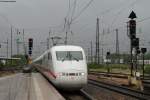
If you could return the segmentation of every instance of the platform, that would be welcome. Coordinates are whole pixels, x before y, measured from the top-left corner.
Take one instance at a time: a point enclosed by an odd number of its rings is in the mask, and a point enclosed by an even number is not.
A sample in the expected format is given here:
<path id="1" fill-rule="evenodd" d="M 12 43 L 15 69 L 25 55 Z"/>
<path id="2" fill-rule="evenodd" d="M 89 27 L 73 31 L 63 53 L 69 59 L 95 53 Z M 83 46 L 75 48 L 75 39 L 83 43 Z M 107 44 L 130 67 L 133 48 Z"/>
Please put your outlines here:
<path id="1" fill-rule="evenodd" d="M 44 78 L 43 77 L 41 74 L 37 73 L 32 73 L 32 82 L 34 87 L 33 91 L 34 90 L 36 91 L 32 93 L 37 93 L 35 94 L 36 96 L 34 97 L 37 97 L 36 100 L 65 100 L 53 86 Z M 35 96 L 30 96 L 33 97 Z"/>
<path id="2" fill-rule="evenodd" d="M 41 74 L 37 73 L 26 74 L 22 73 L 18 73 L 13 75 L 0 78 L 0 100 L 64 100 L 64 99 L 54 87 L 44 78 L 43 77 Z"/>

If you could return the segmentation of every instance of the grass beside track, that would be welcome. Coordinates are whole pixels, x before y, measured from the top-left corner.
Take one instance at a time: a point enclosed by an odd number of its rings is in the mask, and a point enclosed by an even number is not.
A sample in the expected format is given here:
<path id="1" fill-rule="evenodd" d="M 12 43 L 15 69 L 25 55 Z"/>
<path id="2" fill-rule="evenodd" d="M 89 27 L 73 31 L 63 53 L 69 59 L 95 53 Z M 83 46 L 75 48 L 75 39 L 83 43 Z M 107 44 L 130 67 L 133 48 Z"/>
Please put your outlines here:
<path id="1" fill-rule="evenodd" d="M 117 73 L 130 74 L 130 65 L 128 64 L 98 64 L 100 65 L 96 64 L 88 64 L 89 71 L 105 72 L 109 72 L 108 71 L 113 73 Z M 145 65 L 145 69 L 144 67 L 145 71 L 145 74 L 150 74 L 150 65 Z M 142 73 L 142 65 L 139 65 L 138 70 L 139 71 Z"/>

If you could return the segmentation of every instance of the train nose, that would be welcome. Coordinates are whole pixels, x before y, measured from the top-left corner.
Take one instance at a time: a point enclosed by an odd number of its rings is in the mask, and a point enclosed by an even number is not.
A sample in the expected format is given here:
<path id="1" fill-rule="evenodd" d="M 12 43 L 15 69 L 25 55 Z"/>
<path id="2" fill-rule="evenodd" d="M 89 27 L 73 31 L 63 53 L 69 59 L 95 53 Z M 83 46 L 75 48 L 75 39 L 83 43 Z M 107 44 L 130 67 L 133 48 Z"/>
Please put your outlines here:
<path id="1" fill-rule="evenodd" d="M 77 73 L 62 73 L 59 78 L 59 84 L 60 82 L 59 86 L 64 89 L 71 90 L 77 90 L 81 88 L 87 84 L 87 74 L 83 72 L 79 72 Z"/>

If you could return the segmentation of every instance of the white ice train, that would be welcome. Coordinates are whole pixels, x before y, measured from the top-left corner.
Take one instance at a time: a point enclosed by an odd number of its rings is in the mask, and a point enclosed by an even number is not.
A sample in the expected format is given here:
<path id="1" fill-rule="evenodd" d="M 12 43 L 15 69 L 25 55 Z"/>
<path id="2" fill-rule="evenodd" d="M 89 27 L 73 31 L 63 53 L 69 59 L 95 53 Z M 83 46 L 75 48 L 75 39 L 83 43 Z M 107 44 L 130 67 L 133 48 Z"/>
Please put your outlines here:
<path id="1" fill-rule="evenodd" d="M 61 46 L 55 46 L 48 50 L 43 54 L 32 62 L 35 64 L 36 64 L 36 68 L 42 73 L 58 88 L 60 88 L 66 90 L 78 90 L 82 88 L 83 86 L 87 84 L 87 68 L 86 57 L 84 51 L 81 47 L 77 46 L 65 45 Z"/>

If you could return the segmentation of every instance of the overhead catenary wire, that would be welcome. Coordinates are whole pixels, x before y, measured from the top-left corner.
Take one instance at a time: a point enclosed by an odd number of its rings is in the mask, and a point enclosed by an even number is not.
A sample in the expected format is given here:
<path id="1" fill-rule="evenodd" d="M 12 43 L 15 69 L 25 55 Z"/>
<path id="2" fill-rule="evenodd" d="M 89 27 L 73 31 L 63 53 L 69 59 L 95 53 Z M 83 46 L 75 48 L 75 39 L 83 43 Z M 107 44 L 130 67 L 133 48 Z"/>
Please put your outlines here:
<path id="1" fill-rule="evenodd" d="M 111 8 L 104 11 L 100 13 L 101 15 L 101 16 L 106 14 L 117 8 L 118 8 L 118 6 L 120 6 L 122 4 L 124 4 L 124 2 L 122 3 L 117 6 L 113 7 L 111 7 Z M 131 4 L 129 4 L 128 8 L 129 7 L 135 4 L 138 0 L 133 1 Z M 126 7 L 122 9 L 118 12 L 119 15 L 121 11 L 125 9 L 126 9 Z M 73 20 L 73 21 L 77 19 L 79 17 L 76 16 Z M 88 4 L 90 3 L 91 4 L 93 0 L 92 0 L 86 5 L 90 6 Z M 78 23 L 76 22 L 72 22 L 74 23 L 70 23 L 73 24 Z M 80 16 L 80 13 L 77 15 Z M 111 25 L 114 23 L 113 21 Z M 84 9 L 86 7 L 85 5 Z M 83 11 L 85 10 L 80 10 Z M 81 14 L 82 14 L 82 13 L 81 12 Z"/>
<path id="2" fill-rule="evenodd" d="M 126 1 L 124 2 L 119 3 L 119 4 L 114 6 L 114 7 L 109 8 L 99 13 L 98 15 L 102 15 L 101 16 L 111 12 L 112 11 L 119 8 L 120 5 L 121 7 L 123 3 L 124 6 L 124 3 L 128 1 L 124 0 Z"/>
<path id="3" fill-rule="evenodd" d="M 66 17 L 67 18 L 69 16 L 71 8 L 71 2 L 72 1 L 68 0 L 69 4 L 68 2 L 68 11 Z"/>
<path id="4" fill-rule="evenodd" d="M 70 25 L 72 21 L 72 18 L 75 12 L 76 4 L 76 0 L 74 0 L 73 4 L 72 5 L 70 0 L 67 2 L 69 2 L 68 5 L 68 11 L 66 17 L 63 19 L 65 20 L 63 30 L 61 31 L 65 32 L 63 31 L 68 31 L 70 29 Z"/>
<path id="5" fill-rule="evenodd" d="M 128 5 L 128 6 L 123 8 L 118 12 L 117 13 L 114 18 L 110 26 L 111 28 L 112 26 L 116 21 L 118 17 L 121 13 L 124 13 L 122 12 L 128 8 L 132 7 L 134 5 L 138 2 L 138 0 L 134 0 L 133 2 Z"/>
<path id="6" fill-rule="evenodd" d="M 75 21 L 79 16 L 80 18 L 80 16 L 90 5 L 94 0 L 90 0 L 81 10 L 77 15 L 77 16 L 74 17 L 72 21 Z"/>
<path id="7" fill-rule="evenodd" d="M 74 5 L 73 10 L 71 15 L 71 19 L 70 23 L 72 23 L 72 19 L 74 15 L 76 8 L 77 1 L 75 0 L 74 3 Z"/>
<path id="8" fill-rule="evenodd" d="M 83 11 L 84 13 L 84 10 L 82 10 L 78 13 L 79 14 L 72 19 L 74 20 L 69 24 L 74 24 L 72 22 L 75 21 L 78 17 L 77 16 L 79 16 L 79 18 L 82 13 L 81 14 L 79 13 Z M 128 5 L 128 7 L 132 6 L 136 4 L 138 0 L 134 0 L 131 4 Z M 121 9 L 118 13 L 121 14 L 123 12 L 121 10 L 125 10 L 127 8 L 125 7 Z M 101 13 L 105 13 L 104 14 L 107 13 L 111 12 L 113 10 L 111 9 L 109 10 L 108 10 L 105 12 L 105 11 Z M 116 28 L 111 30 L 111 28 L 109 33 L 113 31 L 115 31 Z M 92 0 L 89 2 L 94 1 Z M 88 2 L 87 6 L 89 4 Z M 123 27 L 125 26 L 124 24 Z M 86 8 L 85 6 L 84 8 Z M 115 10 L 115 7 L 114 8 Z M 144 20 L 145 20 L 145 19 L 144 18 Z M 85 25 L 85 27 L 86 27 L 86 26 Z M 121 27 L 122 27 L 122 26 L 121 25 Z"/>
<path id="9" fill-rule="evenodd" d="M 69 27 L 71 25 L 73 21 L 75 21 L 79 16 L 80 18 L 80 16 L 89 6 L 94 0 L 90 0 L 86 5 L 87 6 L 84 6 L 82 10 L 78 13 L 78 15 L 73 18 L 73 20 L 71 16 L 71 18 L 72 20 L 69 22 Z M 110 12 L 111 11 L 113 10 L 111 9 L 116 9 L 116 5 L 115 7 L 108 9 L 107 10 L 102 12 L 102 14 L 105 14 Z M 75 2 L 74 3 L 75 5 Z M 124 5 L 124 2 L 123 3 Z M 69 9 L 70 9 L 70 8 L 69 7 Z"/>

